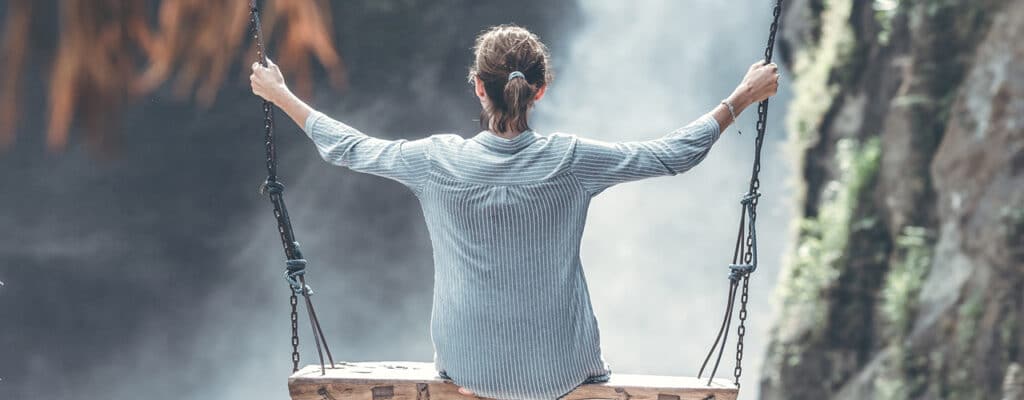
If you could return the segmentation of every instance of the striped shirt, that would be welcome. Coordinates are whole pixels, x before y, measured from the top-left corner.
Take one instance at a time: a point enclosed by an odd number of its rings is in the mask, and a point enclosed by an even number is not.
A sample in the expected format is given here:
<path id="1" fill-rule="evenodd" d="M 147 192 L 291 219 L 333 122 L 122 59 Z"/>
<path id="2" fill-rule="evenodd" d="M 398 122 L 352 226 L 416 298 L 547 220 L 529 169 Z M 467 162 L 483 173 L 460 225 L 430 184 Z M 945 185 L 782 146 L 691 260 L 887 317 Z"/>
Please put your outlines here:
<path id="1" fill-rule="evenodd" d="M 420 202 L 433 248 L 434 288 L 430 327 L 435 366 L 440 376 L 481 396 L 498 399 L 558 399 L 583 383 L 606 381 L 612 370 L 601 354 L 599 332 L 580 258 L 580 245 L 590 201 L 596 195 L 615 184 L 658 176 L 675 175 L 688 170 L 702 161 L 720 135 L 718 123 L 709 113 L 661 138 L 643 141 L 605 142 L 563 133 L 541 135 L 530 129 L 509 140 L 486 130 L 468 139 L 454 134 L 436 134 L 416 140 L 374 138 L 316 111 L 305 122 L 304 129 L 325 161 L 357 171 L 393 179 L 410 188 Z"/>

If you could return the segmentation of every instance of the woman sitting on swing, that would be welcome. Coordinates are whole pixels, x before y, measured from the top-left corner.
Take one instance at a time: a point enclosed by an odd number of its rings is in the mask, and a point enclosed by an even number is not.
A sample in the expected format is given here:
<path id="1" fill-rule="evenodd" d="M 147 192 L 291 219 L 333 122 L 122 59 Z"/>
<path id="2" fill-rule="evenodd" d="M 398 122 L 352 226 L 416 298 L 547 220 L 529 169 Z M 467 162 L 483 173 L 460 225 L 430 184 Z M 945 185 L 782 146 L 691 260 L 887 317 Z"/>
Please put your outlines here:
<path id="1" fill-rule="evenodd" d="M 708 113 L 661 138 L 643 141 L 606 142 L 560 133 L 542 135 L 529 128 L 528 112 L 544 95 L 552 76 L 547 48 L 534 34 L 518 26 L 500 25 L 481 33 L 475 41 L 475 60 L 468 75 L 482 106 L 481 131 L 468 139 L 452 134 L 438 134 L 415 140 L 384 140 L 369 136 L 308 106 L 289 91 L 277 66 L 268 60 L 268 68 L 254 62 L 251 83 L 253 92 L 283 109 L 308 134 L 324 161 L 395 180 L 409 187 L 421 203 L 432 244 L 435 279 L 430 329 L 438 375 L 455 383 L 463 394 L 499 399 L 558 399 L 584 383 L 608 381 L 612 370 L 601 354 L 600 337 L 580 259 L 580 245 L 590 199 L 615 184 L 685 172 L 703 160 L 719 136 L 744 108 L 777 93 L 778 73 L 776 64 L 754 63 L 734 92 Z"/>

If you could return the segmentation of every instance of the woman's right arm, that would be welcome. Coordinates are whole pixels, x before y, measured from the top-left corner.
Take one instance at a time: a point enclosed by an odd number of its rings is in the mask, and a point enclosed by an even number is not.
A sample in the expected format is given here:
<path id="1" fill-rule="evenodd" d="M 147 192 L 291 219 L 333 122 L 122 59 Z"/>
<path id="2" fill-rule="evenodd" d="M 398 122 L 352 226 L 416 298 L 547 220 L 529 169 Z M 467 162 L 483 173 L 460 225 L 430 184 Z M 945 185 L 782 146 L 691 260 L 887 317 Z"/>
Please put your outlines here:
<path id="1" fill-rule="evenodd" d="M 675 175 L 691 169 L 703 160 L 724 129 L 733 122 L 733 113 L 737 115 L 750 104 L 763 100 L 775 94 L 778 87 L 778 66 L 760 61 L 750 67 L 742 82 L 725 101 L 734 106 L 731 113 L 725 104 L 720 104 L 699 118 L 661 138 L 641 141 L 609 142 L 579 137 L 573 156 L 572 170 L 589 194 L 595 195 L 615 184 L 658 176 Z"/>
<path id="2" fill-rule="evenodd" d="M 274 104 L 283 111 L 300 127 L 304 127 L 309 117 L 316 111 L 292 93 L 285 83 L 283 76 L 277 65 L 267 58 L 267 66 L 263 67 L 258 62 L 254 62 L 251 67 L 253 72 L 250 76 L 251 86 L 253 93 Z"/>
<path id="3" fill-rule="evenodd" d="M 411 140 L 402 139 L 390 140 L 369 136 L 342 122 L 329 117 L 315 110 L 300 99 L 289 90 L 278 67 L 268 59 L 268 67 L 263 67 L 256 63 L 252 65 L 253 73 L 250 78 L 253 92 L 276 105 L 298 124 L 312 141 L 323 159 L 332 164 L 347 167 L 352 170 L 384 177 L 401 182 L 418 194 L 429 170 L 428 152 L 430 145 L 430 138 Z"/>

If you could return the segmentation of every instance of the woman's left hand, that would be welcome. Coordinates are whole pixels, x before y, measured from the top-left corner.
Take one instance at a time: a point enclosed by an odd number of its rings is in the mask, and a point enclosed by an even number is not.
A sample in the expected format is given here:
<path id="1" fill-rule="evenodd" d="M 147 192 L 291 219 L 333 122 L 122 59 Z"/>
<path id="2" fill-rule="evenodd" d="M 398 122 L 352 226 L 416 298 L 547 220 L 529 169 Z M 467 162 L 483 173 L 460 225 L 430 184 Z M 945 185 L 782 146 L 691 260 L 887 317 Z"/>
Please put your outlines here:
<path id="1" fill-rule="evenodd" d="M 277 65 L 267 58 L 267 67 L 264 67 L 257 62 L 252 63 L 252 73 L 250 76 L 251 85 L 253 93 L 271 102 L 275 102 L 290 92 L 285 83 L 283 76 Z"/>
<path id="2" fill-rule="evenodd" d="M 458 387 L 458 392 L 463 395 L 465 396 L 476 397 L 475 393 L 463 387 Z"/>

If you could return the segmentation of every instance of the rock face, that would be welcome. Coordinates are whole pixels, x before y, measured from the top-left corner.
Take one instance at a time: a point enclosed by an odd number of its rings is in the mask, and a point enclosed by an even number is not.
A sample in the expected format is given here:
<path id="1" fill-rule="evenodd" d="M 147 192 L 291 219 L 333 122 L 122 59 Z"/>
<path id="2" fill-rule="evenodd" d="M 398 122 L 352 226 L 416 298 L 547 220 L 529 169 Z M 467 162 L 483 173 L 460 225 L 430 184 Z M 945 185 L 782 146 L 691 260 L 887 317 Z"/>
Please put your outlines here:
<path id="1" fill-rule="evenodd" d="M 788 124 L 805 188 L 799 207 L 803 217 L 777 293 L 779 316 L 772 333 L 760 392 L 764 399 L 1022 399 L 1024 332 L 1024 40 L 1024 1 L 851 1 L 795 0 L 787 3 L 782 35 L 782 53 L 797 79 Z"/>

